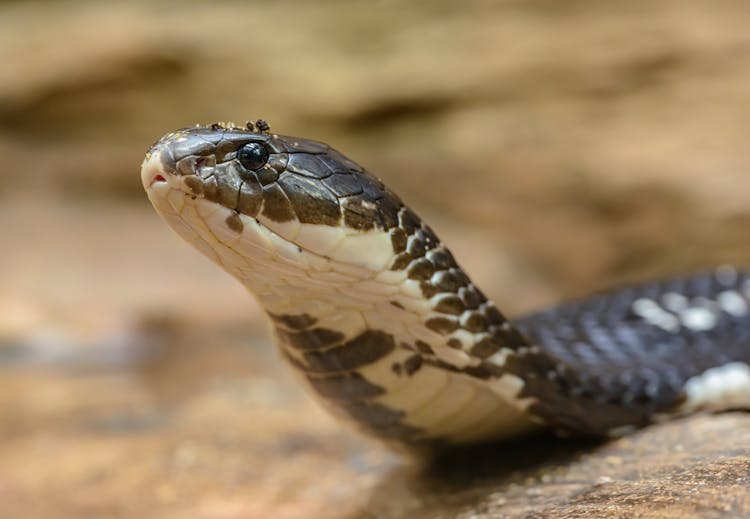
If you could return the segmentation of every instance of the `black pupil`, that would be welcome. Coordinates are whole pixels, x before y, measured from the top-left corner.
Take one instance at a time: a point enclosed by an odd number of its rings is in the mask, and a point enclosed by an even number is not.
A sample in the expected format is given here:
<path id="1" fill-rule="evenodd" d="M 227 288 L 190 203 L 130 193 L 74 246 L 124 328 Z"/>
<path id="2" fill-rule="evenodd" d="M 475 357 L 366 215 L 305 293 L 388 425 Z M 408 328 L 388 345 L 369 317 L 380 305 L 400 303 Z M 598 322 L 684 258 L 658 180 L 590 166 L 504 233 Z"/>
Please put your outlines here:
<path id="1" fill-rule="evenodd" d="M 266 162 L 268 158 L 268 153 L 262 145 L 257 143 L 249 143 L 240 147 L 237 153 L 237 157 L 242 166 L 249 170 L 256 170 L 262 167 Z"/>

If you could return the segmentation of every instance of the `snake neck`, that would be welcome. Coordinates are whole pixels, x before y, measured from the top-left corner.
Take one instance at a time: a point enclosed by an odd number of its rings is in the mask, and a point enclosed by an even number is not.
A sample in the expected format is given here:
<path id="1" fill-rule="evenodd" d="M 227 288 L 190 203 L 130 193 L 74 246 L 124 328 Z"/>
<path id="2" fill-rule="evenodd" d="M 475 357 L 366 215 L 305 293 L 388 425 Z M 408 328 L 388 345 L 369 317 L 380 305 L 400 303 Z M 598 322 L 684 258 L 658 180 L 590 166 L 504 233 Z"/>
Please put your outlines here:
<path id="1" fill-rule="evenodd" d="M 528 342 L 472 282 L 434 232 L 405 206 L 399 212 L 399 226 L 386 230 L 374 229 L 353 234 L 345 242 L 346 251 L 336 251 L 350 259 L 346 262 L 289 243 L 273 222 L 262 222 L 242 216 L 242 230 L 225 233 L 228 245 L 242 257 L 252 248 L 253 265 L 223 265 L 253 293 L 271 319 L 286 355 L 305 363 L 303 352 L 331 349 L 376 334 L 385 344 L 379 350 L 401 350 L 424 356 L 430 356 L 456 369 L 475 368 L 488 363 L 501 366 L 509 354 L 528 346 Z M 308 234 L 325 234 L 331 231 L 323 226 L 308 226 Z M 344 365 L 342 371 L 358 367 Z M 265 253 L 259 255 L 261 242 Z"/>
<path id="2" fill-rule="evenodd" d="M 254 294 L 272 322 L 279 351 L 334 413 L 351 418 L 370 434 L 404 443 L 474 441 L 479 438 L 517 434 L 529 428 L 524 399 L 517 398 L 524 382 L 512 368 L 512 359 L 530 348 L 527 341 L 469 279 L 439 238 L 405 206 L 399 212 L 399 225 L 389 230 L 368 230 L 345 242 L 351 250 L 337 252 L 351 259 L 345 263 L 294 245 L 285 240 L 273 222 L 261 222 L 242 216 L 242 231 L 225 230 L 214 235 L 243 256 L 253 248 L 253 265 L 223 265 Z M 307 229 L 309 235 L 321 233 L 320 242 L 329 228 Z M 391 258 L 383 262 L 377 252 L 385 249 Z M 443 390 L 451 396 L 436 396 Z M 261 242 L 265 253 L 257 253 Z"/>

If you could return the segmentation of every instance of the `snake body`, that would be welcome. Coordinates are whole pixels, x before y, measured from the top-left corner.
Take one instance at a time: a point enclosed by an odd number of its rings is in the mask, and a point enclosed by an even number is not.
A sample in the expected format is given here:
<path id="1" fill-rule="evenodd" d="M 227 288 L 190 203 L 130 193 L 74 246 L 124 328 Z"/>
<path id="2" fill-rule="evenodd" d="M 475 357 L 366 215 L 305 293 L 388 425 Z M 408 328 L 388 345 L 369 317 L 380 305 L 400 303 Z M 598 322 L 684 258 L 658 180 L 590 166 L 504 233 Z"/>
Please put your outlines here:
<path id="1" fill-rule="evenodd" d="M 750 408 L 750 275 L 729 267 L 691 277 L 633 286 L 566 304 L 510 322 L 476 287 L 432 229 L 375 176 L 324 143 L 268 133 L 267 129 L 216 124 L 171 131 L 151 147 L 141 168 L 144 187 L 156 210 L 177 233 L 244 284 L 256 297 L 271 322 L 280 352 L 328 409 L 357 423 L 365 432 L 392 443 L 409 446 L 455 444 L 507 438 L 541 427 L 589 435 L 617 435 L 664 418 L 703 409 Z"/>

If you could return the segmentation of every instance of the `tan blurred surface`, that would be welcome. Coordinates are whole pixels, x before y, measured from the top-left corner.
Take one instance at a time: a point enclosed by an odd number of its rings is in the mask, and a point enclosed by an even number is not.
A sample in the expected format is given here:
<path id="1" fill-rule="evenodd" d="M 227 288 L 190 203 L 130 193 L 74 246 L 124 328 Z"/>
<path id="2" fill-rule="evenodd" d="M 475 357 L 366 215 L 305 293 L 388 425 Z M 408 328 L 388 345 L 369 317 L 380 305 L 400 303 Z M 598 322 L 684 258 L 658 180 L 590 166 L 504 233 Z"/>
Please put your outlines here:
<path id="1" fill-rule="evenodd" d="M 750 152 L 750 5 L 739 0 L 714 3 L 688 1 L 606 3 L 591 1 L 351 2 L 257 1 L 253 2 L 0 2 L 0 222 L 4 235 L 0 265 L 0 517 L 372 517 L 623 516 L 750 516 L 747 486 L 749 420 L 744 416 L 704 417 L 653 428 L 630 439 L 570 458 L 559 454 L 572 446 L 535 441 L 525 446 L 534 462 L 525 468 L 522 457 L 506 462 L 501 450 L 477 477 L 467 475 L 466 461 L 443 478 L 401 466 L 397 458 L 335 422 L 309 401 L 276 356 L 256 304 L 238 285 L 174 236 L 149 207 L 140 185 L 138 167 L 148 145 L 166 131 L 199 122 L 267 118 L 275 131 L 327 141 L 377 173 L 429 221 L 484 290 L 511 316 L 623 281 L 692 271 L 722 263 L 750 266 Z"/>

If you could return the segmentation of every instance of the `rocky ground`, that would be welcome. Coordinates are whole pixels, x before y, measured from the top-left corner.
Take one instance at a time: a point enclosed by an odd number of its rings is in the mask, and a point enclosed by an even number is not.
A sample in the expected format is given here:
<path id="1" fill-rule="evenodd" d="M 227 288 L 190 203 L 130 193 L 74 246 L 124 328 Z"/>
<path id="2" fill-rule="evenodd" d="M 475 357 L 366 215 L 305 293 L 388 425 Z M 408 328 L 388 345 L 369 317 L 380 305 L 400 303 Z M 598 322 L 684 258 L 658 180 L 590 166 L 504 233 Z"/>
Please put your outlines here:
<path id="1" fill-rule="evenodd" d="M 256 305 L 234 282 L 188 248 L 157 219 L 141 191 L 138 167 L 148 145 L 167 130 L 200 122 L 267 118 L 274 130 L 328 141 L 380 175 L 432 224 L 479 284 L 510 316 L 624 281 L 683 273 L 723 263 L 750 266 L 747 230 L 750 220 L 750 45 L 748 4 L 737 0 L 709 4 L 690 0 L 614 3 L 589 1 L 409 2 L 381 1 L 367 6 L 353 2 L 81 2 L 0 2 L 0 223 L 3 233 L 0 261 L 0 517 L 152 517 L 157 518 L 338 517 L 749 517 L 750 417 L 740 414 L 702 416 L 657 426 L 613 443 L 593 446 L 544 438 L 450 455 L 424 467 L 407 463 L 336 423 L 310 402 L 275 355 Z"/>

